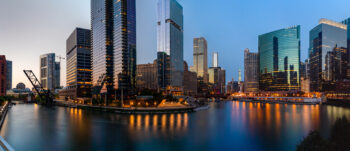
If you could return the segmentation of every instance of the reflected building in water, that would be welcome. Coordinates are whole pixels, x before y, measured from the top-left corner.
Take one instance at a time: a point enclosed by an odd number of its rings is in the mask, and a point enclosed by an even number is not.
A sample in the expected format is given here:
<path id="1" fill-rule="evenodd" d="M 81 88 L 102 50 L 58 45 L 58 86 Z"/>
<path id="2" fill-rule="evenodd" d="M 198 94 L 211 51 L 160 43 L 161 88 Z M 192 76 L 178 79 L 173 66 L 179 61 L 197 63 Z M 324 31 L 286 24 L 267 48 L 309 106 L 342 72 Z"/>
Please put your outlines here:
<path id="1" fill-rule="evenodd" d="M 284 91 L 299 90 L 300 88 L 299 72 L 300 56 L 300 26 L 293 27 L 282 29 L 261 35 L 259 37 L 259 89 L 263 91 Z"/>

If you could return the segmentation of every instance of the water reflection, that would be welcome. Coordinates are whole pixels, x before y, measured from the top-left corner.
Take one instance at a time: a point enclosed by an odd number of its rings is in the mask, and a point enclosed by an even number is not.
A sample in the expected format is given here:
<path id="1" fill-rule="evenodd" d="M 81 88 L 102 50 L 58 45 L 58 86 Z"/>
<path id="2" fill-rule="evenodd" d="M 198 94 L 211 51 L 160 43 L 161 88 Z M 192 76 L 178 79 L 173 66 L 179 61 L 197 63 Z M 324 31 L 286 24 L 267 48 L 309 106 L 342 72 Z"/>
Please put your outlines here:
<path id="1" fill-rule="evenodd" d="M 188 113 L 179 113 L 177 114 L 157 114 L 153 115 L 145 114 L 136 114 L 128 115 L 129 119 L 128 125 L 130 134 L 138 134 L 142 133 L 147 135 L 151 133 L 155 135 L 160 135 L 165 136 L 169 134 L 174 134 L 178 135 L 183 134 L 187 130 L 188 120 Z M 152 123 L 152 127 L 150 127 L 150 123 Z M 159 119 L 159 115 L 160 117 L 160 121 L 158 121 Z M 159 130 L 162 133 L 158 133 Z"/>
<path id="2" fill-rule="evenodd" d="M 313 105 L 264 104 L 232 101 L 217 103 L 211 103 L 209 110 L 192 113 L 157 114 L 120 114 L 100 112 L 69 108 L 47 108 L 35 105 L 19 105 L 15 106 L 10 110 L 4 123 L 0 134 L 17 150 L 50 150 L 50 148 L 56 148 L 59 150 L 89 150 L 93 149 L 98 150 L 160 150 L 294 150 L 296 144 L 312 130 L 320 130 L 324 136 L 329 135 L 329 129 L 336 119 L 346 115 L 350 120 L 350 109 L 329 106 Z"/>

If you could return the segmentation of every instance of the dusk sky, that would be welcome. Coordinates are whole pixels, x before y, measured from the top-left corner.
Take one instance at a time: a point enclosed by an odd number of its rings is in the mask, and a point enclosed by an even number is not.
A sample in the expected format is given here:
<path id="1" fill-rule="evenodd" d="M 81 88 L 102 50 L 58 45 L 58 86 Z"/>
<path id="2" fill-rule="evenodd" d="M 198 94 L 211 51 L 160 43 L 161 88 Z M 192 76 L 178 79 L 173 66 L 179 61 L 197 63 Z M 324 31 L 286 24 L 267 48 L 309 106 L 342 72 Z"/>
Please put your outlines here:
<path id="1" fill-rule="evenodd" d="M 226 70 L 226 77 L 229 81 L 231 78 L 238 79 L 238 70 L 244 68 L 243 53 L 244 49 L 249 48 L 252 52 L 257 52 L 258 35 L 294 25 L 301 25 L 301 61 L 307 58 L 309 31 L 318 24 L 319 18 L 325 18 L 337 21 L 341 21 L 350 16 L 350 0 L 289 0 L 289 2 L 282 0 L 178 0 L 184 9 L 184 59 L 192 66 L 193 40 L 194 37 L 205 37 L 208 42 L 208 63 L 211 67 L 211 54 L 215 51 L 219 52 L 219 65 Z M 66 40 L 75 27 L 90 28 L 90 0 L 61 0 L 57 1 L 49 0 L 0 0 L 0 55 L 6 55 L 7 59 L 13 61 L 13 87 L 19 82 L 24 82 L 29 88 L 31 86 L 21 70 L 26 69 L 33 70 L 38 77 L 39 75 L 39 55 L 52 52 L 65 57 L 66 45 Z M 137 0 L 137 58 L 138 64 L 152 62 L 156 57 L 157 44 L 156 37 L 156 4 L 158 0 Z M 65 86 L 66 63 L 63 59 L 61 66 L 61 85 Z"/>

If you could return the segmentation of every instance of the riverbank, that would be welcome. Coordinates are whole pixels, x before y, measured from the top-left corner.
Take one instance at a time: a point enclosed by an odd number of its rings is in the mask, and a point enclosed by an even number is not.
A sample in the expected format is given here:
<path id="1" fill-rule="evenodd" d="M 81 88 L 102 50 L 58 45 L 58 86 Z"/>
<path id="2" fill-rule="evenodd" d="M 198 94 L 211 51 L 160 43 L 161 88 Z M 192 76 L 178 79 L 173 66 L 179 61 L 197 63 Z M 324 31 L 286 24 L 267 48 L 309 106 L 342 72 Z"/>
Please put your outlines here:
<path id="1" fill-rule="evenodd" d="M 248 98 L 232 98 L 232 100 L 234 100 L 242 102 L 246 102 L 261 103 L 278 104 L 290 104 L 305 105 L 309 105 L 322 104 L 322 100 L 319 98 L 311 98 L 293 97 L 254 97 L 250 98 L 246 97 Z"/>
<path id="2" fill-rule="evenodd" d="M 102 106 L 90 105 L 78 104 L 74 104 L 62 101 L 55 101 L 55 105 L 57 106 L 74 108 L 92 110 L 108 112 L 111 112 L 123 114 L 151 114 L 170 113 L 182 113 L 195 112 L 196 107 L 189 107 L 191 106 L 185 107 L 136 107 L 124 108 L 118 107 Z"/>
<path id="3" fill-rule="evenodd" d="M 8 111 L 9 105 L 8 101 L 6 101 L 4 105 L 0 107 L 0 130 L 6 117 L 6 115 Z"/>

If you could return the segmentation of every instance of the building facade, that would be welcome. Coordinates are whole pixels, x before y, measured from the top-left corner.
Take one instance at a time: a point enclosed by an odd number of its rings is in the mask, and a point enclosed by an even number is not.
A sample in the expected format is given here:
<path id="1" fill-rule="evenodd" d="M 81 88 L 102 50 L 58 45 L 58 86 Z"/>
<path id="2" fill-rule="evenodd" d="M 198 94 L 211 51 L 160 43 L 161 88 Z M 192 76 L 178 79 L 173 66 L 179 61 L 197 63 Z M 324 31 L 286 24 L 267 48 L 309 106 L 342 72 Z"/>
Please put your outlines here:
<path id="1" fill-rule="evenodd" d="M 98 85 L 97 81 L 101 75 L 106 74 L 106 80 L 105 84 L 107 89 L 107 93 L 112 94 L 115 89 L 121 89 L 133 91 L 136 85 L 136 7 L 135 0 L 91 0 L 91 20 L 92 32 L 91 30 L 92 38 L 92 82 L 94 86 Z"/>
<path id="2" fill-rule="evenodd" d="M 7 79 L 7 90 L 13 89 L 12 88 L 12 61 L 8 60 L 6 61 L 7 67 L 7 75 L 6 73 L 7 77 L 6 76 Z"/>
<path id="3" fill-rule="evenodd" d="M 60 70 L 59 63 L 55 61 L 55 58 L 57 56 L 53 53 L 48 53 L 50 54 L 45 54 L 40 56 L 40 80 L 42 85 L 44 89 L 49 90 L 55 90 L 55 89 L 60 87 L 59 83 L 60 81 Z"/>
<path id="4" fill-rule="evenodd" d="M 0 96 L 4 96 L 6 95 L 7 83 L 7 68 L 6 57 L 4 55 L 0 55 Z"/>
<path id="5" fill-rule="evenodd" d="M 150 64 L 141 64 L 137 65 L 137 82 L 136 87 L 139 89 L 146 89 L 157 90 L 158 88 L 158 84 L 157 63 L 155 60 L 153 64 L 149 63 Z"/>
<path id="6" fill-rule="evenodd" d="M 91 31 L 87 29 L 76 28 L 69 37 L 66 42 L 66 50 L 67 66 L 66 71 L 67 75 L 66 79 L 66 84 L 67 88 L 65 90 L 67 91 L 68 97 L 72 98 L 91 97 L 92 76 L 91 78 L 92 71 L 91 62 Z"/>
<path id="7" fill-rule="evenodd" d="M 181 91 L 183 88 L 183 76 L 184 72 L 183 55 L 183 9 L 181 5 L 175 0 L 159 0 L 158 5 L 157 40 L 157 48 L 158 56 L 157 54 L 158 70 L 158 75 L 159 85 L 163 90 L 176 91 Z"/>
<path id="8" fill-rule="evenodd" d="M 249 48 L 244 51 L 244 92 L 257 92 L 259 89 L 259 73 L 258 62 L 259 58 L 258 57 L 258 53 L 253 53 L 249 52 Z"/>
<path id="9" fill-rule="evenodd" d="M 332 77 L 332 73 L 330 73 L 332 52 L 336 48 L 347 48 L 347 26 L 344 24 L 332 21 L 325 19 L 321 19 L 318 25 L 310 31 L 310 44 L 309 53 L 310 75 L 310 91 L 314 92 L 315 91 L 324 91 L 323 84 L 326 82 L 331 81 Z"/>
<path id="10" fill-rule="evenodd" d="M 197 77 L 201 79 L 206 83 L 208 82 L 208 59 L 207 46 L 207 42 L 205 38 L 201 37 L 199 38 L 194 38 L 193 43 L 193 66 L 191 71 L 193 71 L 197 73 Z"/>
<path id="11" fill-rule="evenodd" d="M 197 81 L 197 74 L 198 73 L 189 71 L 188 65 L 186 61 L 184 61 L 184 80 L 185 78 L 186 82 L 184 82 L 184 91 L 185 95 L 190 96 L 196 96 L 197 94 L 198 89 L 197 84 L 198 84 Z"/>
<path id="12" fill-rule="evenodd" d="M 259 88 L 262 91 L 286 91 L 299 90 L 300 88 L 299 70 L 300 58 L 300 26 L 293 27 L 287 28 L 260 35 L 259 38 Z"/>
<path id="13" fill-rule="evenodd" d="M 225 81 L 226 75 L 226 71 L 220 67 L 210 67 L 208 73 L 209 71 L 209 82 L 211 85 L 212 92 L 215 94 L 223 94 L 225 93 L 226 85 L 226 79 Z"/>

